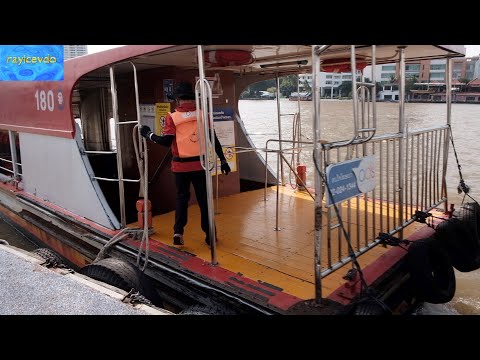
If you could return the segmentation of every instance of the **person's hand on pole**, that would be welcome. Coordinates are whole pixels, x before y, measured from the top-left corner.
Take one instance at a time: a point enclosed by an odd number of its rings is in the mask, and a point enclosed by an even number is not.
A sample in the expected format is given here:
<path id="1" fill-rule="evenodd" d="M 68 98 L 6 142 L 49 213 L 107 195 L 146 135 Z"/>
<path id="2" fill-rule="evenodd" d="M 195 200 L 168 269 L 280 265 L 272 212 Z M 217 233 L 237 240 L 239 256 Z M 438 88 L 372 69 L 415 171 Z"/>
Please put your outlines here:
<path id="1" fill-rule="evenodd" d="M 221 163 L 221 171 L 223 174 L 228 175 L 231 171 L 231 169 L 229 165 L 226 160 L 222 160 Z"/>
<path id="2" fill-rule="evenodd" d="M 140 134 L 144 137 L 151 140 L 150 136 L 152 133 L 152 132 L 149 126 L 144 125 L 140 127 Z"/>

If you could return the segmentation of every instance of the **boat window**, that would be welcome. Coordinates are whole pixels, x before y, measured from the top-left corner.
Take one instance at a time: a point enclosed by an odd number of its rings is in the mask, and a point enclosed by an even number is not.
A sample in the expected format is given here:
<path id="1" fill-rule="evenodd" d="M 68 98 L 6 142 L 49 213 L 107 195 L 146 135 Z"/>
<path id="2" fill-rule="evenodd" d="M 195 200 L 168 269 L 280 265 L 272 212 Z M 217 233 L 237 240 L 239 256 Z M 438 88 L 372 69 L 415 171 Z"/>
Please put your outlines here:
<path id="1" fill-rule="evenodd" d="M 0 130 L 0 173 L 12 179 L 14 175 L 14 161 L 15 157 L 18 171 L 18 175 L 21 175 L 22 170 L 21 167 L 21 159 L 19 137 L 17 132 L 12 131 L 13 137 L 15 142 L 14 149 L 15 147 L 15 152 L 14 156 L 12 156 L 9 131 L 5 130 Z M 1 181 L 3 182 L 4 178 L 2 177 Z"/>
<path id="2" fill-rule="evenodd" d="M 80 134 L 84 144 L 85 150 L 92 151 L 107 151 L 112 150 L 111 146 L 112 142 L 111 139 L 112 135 L 111 120 L 112 114 L 110 94 L 108 88 L 102 86 L 97 88 L 87 88 L 79 89 L 78 94 L 78 114 L 75 118 L 76 123 L 80 129 Z"/>

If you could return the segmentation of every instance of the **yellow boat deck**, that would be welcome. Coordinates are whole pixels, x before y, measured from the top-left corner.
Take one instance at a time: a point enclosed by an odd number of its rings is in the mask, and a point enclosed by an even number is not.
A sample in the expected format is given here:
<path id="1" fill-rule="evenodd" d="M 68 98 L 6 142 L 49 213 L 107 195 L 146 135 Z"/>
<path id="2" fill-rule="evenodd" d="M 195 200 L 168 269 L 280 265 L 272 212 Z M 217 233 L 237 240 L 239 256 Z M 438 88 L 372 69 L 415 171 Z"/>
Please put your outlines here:
<path id="1" fill-rule="evenodd" d="M 280 231 L 275 231 L 276 195 L 276 186 L 267 189 L 267 201 L 263 200 L 263 189 L 227 196 L 219 199 L 216 217 L 217 237 L 217 255 L 219 266 L 252 279 L 264 281 L 284 289 L 285 292 L 303 299 L 310 299 L 314 297 L 314 203 L 308 193 L 296 191 L 288 187 L 280 187 L 279 200 L 279 223 Z M 189 207 L 188 221 L 184 235 L 185 244 L 181 249 L 194 254 L 206 261 L 211 261 L 210 249 L 204 241 L 205 235 L 201 229 L 199 208 L 196 204 Z M 154 234 L 150 238 L 168 245 L 173 245 L 174 211 L 153 217 Z M 345 282 L 342 278 L 352 266 L 348 265 L 322 279 L 322 295 L 326 297 Z M 359 257 L 359 262 L 363 268 L 373 262 L 388 249 L 381 246 L 376 247 Z M 322 235 L 322 264 L 326 264 L 327 255 L 326 226 Z M 350 229 L 352 236 L 352 244 L 355 244 L 356 225 L 353 220 Z M 408 227 L 406 235 L 416 230 L 420 224 L 415 223 Z M 379 206 L 376 205 L 376 228 L 380 224 Z M 335 233 L 331 241 L 332 249 L 337 249 L 337 237 Z M 347 245 L 343 239 L 342 253 L 346 255 Z M 346 209 L 342 208 L 342 217 L 346 220 Z M 365 210 L 359 205 L 361 219 Z M 366 211 L 372 211 L 372 206 L 370 202 Z M 353 209 L 357 201 L 353 200 L 351 204 Z M 360 234 L 364 234 L 364 229 L 360 229 Z"/>

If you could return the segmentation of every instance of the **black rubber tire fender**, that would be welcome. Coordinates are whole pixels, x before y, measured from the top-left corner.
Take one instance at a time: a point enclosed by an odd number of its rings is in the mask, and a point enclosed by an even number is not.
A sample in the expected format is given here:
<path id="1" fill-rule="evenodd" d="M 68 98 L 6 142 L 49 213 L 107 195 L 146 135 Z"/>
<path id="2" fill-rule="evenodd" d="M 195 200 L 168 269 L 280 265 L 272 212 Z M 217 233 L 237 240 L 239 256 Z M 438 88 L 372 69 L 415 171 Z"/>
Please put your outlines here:
<path id="1" fill-rule="evenodd" d="M 115 258 L 106 258 L 91 264 L 87 265 L 80 270 L 81 274 L 88 276 L 94 279 L 119 288 L 125 291 L 129 292 L 132 288 L 138 291 L 145 296 L 144 292 L 144 288 L 142 280 L 142 274 L 136 266 L 128 262 Z"/>
<path id="2" fill-rule="evenodd" d="M 364 299 L 354 306 L 350 314 L 353 315 L 392 315 L 391 311 L 387 310 L 380 302 L 374 299 Z"/>
<path id="3" fill-rule="evenodd" d="M 453 266 L 459 271 L 464 272 L 468 272 L 476 270 L 480 268 L 480 206 L 475 203 L 466 203 L 458 212 L 458 217 L 441 222 L 436 228 L 436 236 L 448 252 Z"/>
<path id="4" fill-rule="evenodd" d="M 65 262 L 61 256 L 54 251 L 50 249 L 46 248 L 39 248 L 34 250 L 31 252 L 39 256 L 43 259 L 53 264 L 54 262 L 57 266 L 59 265 L 63 265 L 66 263 Z"/>
<path id="5" fill-rule="evenodd" d="M 453 298 L 456 288 L 456 281 L 454 271 L 447 253 L 440 242 L 433 237 L 419 240 L 411 244 L 408 249 L 407 262 L 411 277 L 412 286 L 415 294 L 420 300 L 434 304 L 447 303 Z"/>
<path id="6" fill-rule="evenodd" d="M 211 305 L 196 304 L 185 309 L 180 312 L 179 315 L 234 315 L 235 313 L 226 309 L 224 309 Z"/>

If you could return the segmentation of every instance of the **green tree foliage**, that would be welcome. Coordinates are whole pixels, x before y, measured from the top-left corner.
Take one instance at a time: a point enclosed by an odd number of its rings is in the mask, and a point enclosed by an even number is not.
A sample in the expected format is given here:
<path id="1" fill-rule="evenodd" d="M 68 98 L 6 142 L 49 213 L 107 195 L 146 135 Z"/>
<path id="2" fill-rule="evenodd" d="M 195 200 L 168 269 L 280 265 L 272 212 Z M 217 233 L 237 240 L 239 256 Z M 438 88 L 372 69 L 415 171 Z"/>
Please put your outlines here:
<path id="1" fill-rule="evenodd" d="M 263 81 L 262 81 L 249 85 L 242 93 L 240 98 L 255 98 L 260 97 L 260 95 L 259 91 L 268 91 L 267 89 L 272 87 L 276 88 L 276 79 L 271 79 Z"/>
<path id="2" fill-rule="evenodd" d="M 274 93 L 276 92 L 276 79 L 271 79 L 252 84 L 245 89 L 241 94 L 241 98 L 253 98 L 260 97 L 260 91 L 266 91 Z M 285 96 L 289 96 L 291 92 L 296 92 L 297 88 L 298 76 L 294 74 L 289 76 L 280 77 L 280 93 Z"/>
<path id="3" fill-rule="evenodd" d="M 343 97 L 350 97 L 352 93 L 352 82 L 350 81 L 343 81 L 341 85 L 338 87 L 339 93 Z"/>
<path id="4" fill-rule="evenodd" d="M 312 89 L 308 81 L 306 79 L 303 83 L 303 91 L 310 92 L 312 91 Z"/>
<path id="5" fill-rule="evenodd" d="M 405 94 L 408 94 L 412 91 L 410 90 L 416 89 L 417 86 L 414 84 L 418 82 L 418 80 L 414 75 L 412 78 L 406 79 L 405 84 Z"/>
<path id="6" fill-rule="evenodd" d="M 280 90 L 281 94 L 285 96 L 289 96 L 291 92 L 296 92 L 297 90 L 298 76 L 295 74 L 291 74 L 293 75 L 288 75 L 280 78 Z"/>

